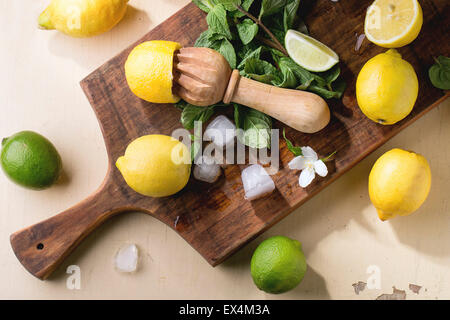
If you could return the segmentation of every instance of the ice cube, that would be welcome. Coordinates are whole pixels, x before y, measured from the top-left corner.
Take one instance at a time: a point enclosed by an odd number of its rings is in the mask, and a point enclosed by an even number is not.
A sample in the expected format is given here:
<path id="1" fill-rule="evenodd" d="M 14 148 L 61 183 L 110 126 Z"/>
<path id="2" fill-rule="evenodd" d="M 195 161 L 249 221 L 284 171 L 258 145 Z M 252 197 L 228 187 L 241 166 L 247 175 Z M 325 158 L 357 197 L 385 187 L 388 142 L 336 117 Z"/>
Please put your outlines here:
<path id="1" fill-rule="evenodd" d="M 204 133 L 204 139 L 208 141 L 212 141 L 218 148 L 223 148 L 230 144 L 234 142 L 234 140 L 236 133 L 236 129 L 235 124 L 230 121 L 227 117 L 223 115 L 219 115 L 213 120 L 211 122 L 207 127 Z"/>
<path id="2" fill-rule="evenodd" d="M 194 177 L 198 180 L 203 181 L 209 183 L 214 183 L 220 177 L 221 173 L 221 167 L 216 163 L 215 159 L 208 156 L 201 156 L 196 162 L 194 170 Z"/>
<path id="3" fill-rule="evenodd" d="M 266 171 L 260 164 L 255 164 L 248 167 L 243 170 L 241 176 L 245 192 L 245 198 L 248 200 L 254 200 L 269 194 L 272 193 L 275 188 L 275 185 L 272 179 Z"/>
<path id="4" fill-rule="evenodd" d="M 128 273 L 137 271 L 138 259 L 138 247 L 134 244 L 129 244 L 120 248 L 115 257 L 115 266 L 118 271 L 122 272 L 126 272 Z"/>

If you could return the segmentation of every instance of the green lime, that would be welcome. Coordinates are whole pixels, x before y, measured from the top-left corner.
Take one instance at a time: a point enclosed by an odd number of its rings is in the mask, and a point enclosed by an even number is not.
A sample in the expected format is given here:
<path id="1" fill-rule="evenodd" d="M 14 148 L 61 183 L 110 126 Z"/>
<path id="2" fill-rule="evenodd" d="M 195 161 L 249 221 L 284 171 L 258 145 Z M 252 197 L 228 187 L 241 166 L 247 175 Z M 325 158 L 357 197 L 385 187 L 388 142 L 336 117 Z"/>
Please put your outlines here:
<path id="1" fill-rule="evenodd" d="M 306 260 L 302 251 L 300 242 L 283 236 L 274 236 L 264 241 L 258 246 L 253 255 L 251 262 L 251 272 L 254 282 L 259 289 L 269 293 L 277 294 L 286 292 L 293 289 L 300 283 L 303 278 L 307 268 Z"/>
<path id="2" fill-rule="evenodd" d="M 51 142 L 41 135 L 31 131 L 22 131 L 2 140 L 1 160 L 1 164 L 4 171 L 9 178 L 16 183 L 25 187 L 38 190 L 50 187 L 58 178 L 61 172 L 62 167 L 61 158 L 57 151 Z"/>

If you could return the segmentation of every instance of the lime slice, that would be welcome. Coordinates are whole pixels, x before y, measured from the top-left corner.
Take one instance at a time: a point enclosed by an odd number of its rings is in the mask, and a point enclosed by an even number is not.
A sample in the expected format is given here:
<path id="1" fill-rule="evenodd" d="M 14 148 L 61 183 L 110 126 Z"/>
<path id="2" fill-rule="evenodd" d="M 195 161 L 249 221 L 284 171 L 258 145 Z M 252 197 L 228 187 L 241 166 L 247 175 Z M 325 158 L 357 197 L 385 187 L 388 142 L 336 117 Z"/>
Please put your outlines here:
<path id="1" fill-rule="evenodd" d="M 334 66 L 335 64 L 339 62 L 339 57 L 334 51 L 322 43 L 311 37 L 294 30 L 288 30 L 285 39 L 286 48 L 289 55 L 297 64 L 310 71 L 316 72 L 320 72 L 328 70 Z"/>

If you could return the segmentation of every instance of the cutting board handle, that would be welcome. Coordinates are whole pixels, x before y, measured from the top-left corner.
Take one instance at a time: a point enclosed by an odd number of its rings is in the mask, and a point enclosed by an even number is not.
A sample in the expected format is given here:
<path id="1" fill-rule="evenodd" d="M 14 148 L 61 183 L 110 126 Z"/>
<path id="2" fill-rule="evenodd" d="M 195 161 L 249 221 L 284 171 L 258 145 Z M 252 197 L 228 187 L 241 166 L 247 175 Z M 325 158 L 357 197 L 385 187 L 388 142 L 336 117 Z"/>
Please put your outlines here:
<path id="1" fill-rule="evenodd" d="M 78 245 L 87 235 L 111 216 L 124 210 L 118 209 L 113 197 L 107 191 L 104 185 L 95 193 L 83 201 L 69 209 L 61 213 L 46 220 L 21 230 L 11 235 L 10 240 L 13 250 L 16 256 L 25 268 L 33 275 L 42 280 L 46 279 Z"/>

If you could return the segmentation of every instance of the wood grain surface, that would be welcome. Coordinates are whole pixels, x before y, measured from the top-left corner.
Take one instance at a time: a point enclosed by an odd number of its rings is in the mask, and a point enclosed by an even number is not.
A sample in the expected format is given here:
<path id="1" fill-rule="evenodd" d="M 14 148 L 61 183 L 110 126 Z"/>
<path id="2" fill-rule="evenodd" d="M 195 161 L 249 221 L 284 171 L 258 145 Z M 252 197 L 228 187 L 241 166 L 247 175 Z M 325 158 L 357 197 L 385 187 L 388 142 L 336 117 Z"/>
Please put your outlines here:
<path id="1" fill-rule="evenodd" d="M 97 115 L 104 137 L 109 159 L 109 169 L 104 183 L 93 196 L 58 216 L 13 234 L 11 240 L 14 252 L 23 265 L 34 275 L 42 279 L 48 277 L 54 269 L 76 246 L 83 238 L 108 217 L 119 212 L 137 210 L 150 214 L 174 229 L 213 266 L 217 265 L 246 243 L 273 225 L 320 191 L 401 130 L 422 116 L 445 97 L 442 91 L 432 87 L 427 76 L 427 70 L 433 62 L 433 56 L 450 53 L 450 48 L 446 36 L 449 29 L 450 11 L 446 0 L 432 1 L 421 1 L 424 12 L 425 22 L 419 37 L 410 45 L 399 50 L 403 57 L 413 65 L 419 77 L 420 89 L 418 100 L 412 113 L 404 120 L 394 126 L 383 126 L 373 123 L 362 114 L 357 106 L 354 91 L 356 76 L 363 64 L 371 57 L 386 50 L 365 42 L 359 53 L 354 52 L 356 35 L 362 33 L 365 11 L 371 1 L 348 0 L 335 7 L 329 0 L 303 1 L 302 10 L 311 35 L 333 48 L 340 55 L 343 74 L 348 86 L 342 101 L 329 101 L 332 116 L 330 124 L 323 130 L 315 134 L 302 134 L 287 127 L 286 134 L 296 145 L 310 145 L 322 156 L 337 150 L 335 161 L 329 164 L 329 176 L 317 179 L 305 189 L 298 187 L 298 173 L 285 167 L 292 158 L 284 143 L 280 141 L 280 171 L 273 176 L 276 187 L 275 193 L 266 198 L 250 202 L 245 200 L 240 175 L 243 166 L 229 166 L 220 181 L 212 186 L 200 183 L 191 179 L 186 188 L 172 197 L 156 199 L 141 196 L 129 188 L 114 165 L 117 158 L 124 153 L 126 146 L 138 136 L 155 133 L 170 134 L 175 129 L 181 127 L 179 121 L 180 111 L 172 106 L 151 104 L 141 100 L 132 94 L 125 81 L 123 65 L 130 51 L 136 43 L 106 63 L 82 81 L 81 85 Z M 190 4 L 150 32 L 138 42 L 154 39 L 176 40 L 186 47 L 192 45 L 198 36 L 206 27 L 204 15 L 195 5 Z M 275 122 L 274 128 L 282 128 L 281 123 Z"/>

